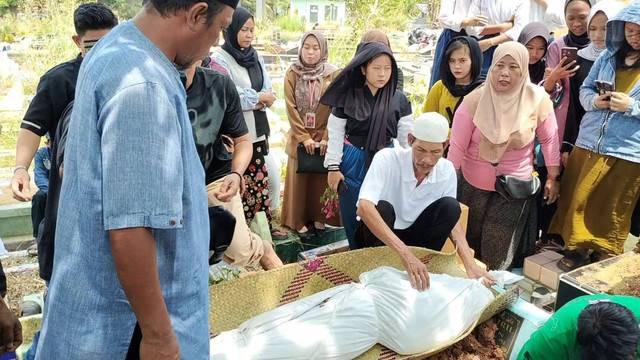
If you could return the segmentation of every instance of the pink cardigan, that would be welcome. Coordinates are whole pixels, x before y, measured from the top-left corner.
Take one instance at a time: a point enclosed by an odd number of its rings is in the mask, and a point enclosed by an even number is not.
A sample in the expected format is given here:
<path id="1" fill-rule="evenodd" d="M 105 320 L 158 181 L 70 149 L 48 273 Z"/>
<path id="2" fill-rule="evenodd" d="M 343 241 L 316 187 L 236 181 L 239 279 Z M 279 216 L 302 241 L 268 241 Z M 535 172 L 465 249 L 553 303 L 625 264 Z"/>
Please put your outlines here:
<path id="1" fill-rule="evenodd" d="M 453 162 L 456 169 L 461 169 L 464 177 L 467 182 L 476 188 L 488 191 L 495 191 L 495 184 L 496 176 L 503 175 L 510 175 L 525 179 L 531 178 L 533 171 L 533 157 L 534 141 L 520 149 L 510 150 L 505 153 L 499 165 L 495 166 L 479 157 L 479 146 L 482 136 L 480 130 L 473 124 L 473 118 L 463 101 L 455 114 L 453 123 L 451 143 L 448 155 L 448 159 Z M 546 120 L 536 130 L 536 137 L 541 145 L 547 166 L 560 166 L 560 146 L 555 115 L 552 111 Z"/>

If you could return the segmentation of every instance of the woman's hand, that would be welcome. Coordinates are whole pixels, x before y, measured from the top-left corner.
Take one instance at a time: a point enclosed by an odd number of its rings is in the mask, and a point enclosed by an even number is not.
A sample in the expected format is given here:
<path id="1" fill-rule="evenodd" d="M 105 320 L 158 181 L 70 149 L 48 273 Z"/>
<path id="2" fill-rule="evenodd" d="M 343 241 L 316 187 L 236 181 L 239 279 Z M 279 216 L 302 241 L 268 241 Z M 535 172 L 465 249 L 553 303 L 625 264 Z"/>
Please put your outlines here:
<path id="1" fill-rule="evenodd" d="M 568 152 L 565 152 L 561 153 L 561 162 L 563 167 L 566 168 L 568 163 L 570 153 Z"/>
<path id="2" fill-rule="evenodd" d="M 488 18 L 485 16 L 481 15 L 477 15 L 463 20 L 461 25 L 463 26 L 461 27 L 474 26 L 486 26 L 488 23 Z"/>
<path id="3" fill-rule="evenodd" d="M 549 81 L 556 82 L 563 79 L 573 77 L 581 66 L 577 66 L 577 61 L 575 60 L 565 64 L 566 61 L 568 60 L 567 57 L 563 57 L 559 63 L 553 68 L 549 74 L 548 79 Z"/>
<path id="4" fill-rule="evenodd" d="M 544 198 L 546 201 L 545 203 L 548 205 L 553 203 L 556 202 L 559 197 L 560 189 L 560 185 L 559 181 L 552 179 L 547 179 L 544 189 Z"/>
<path id="5" fill-rule="evenodd" d="M 338 187 L 341 181 L 344 181 L 344 177 L 342 173 L 339 171 L 329 171 L 327 176 L 328 178 L 328 184 L 331 189 L 336 192 L 338 191 Z"/>
<path id="6" fill-rule="evenodd" d="M 611 96 L 609 104 L 609 108 L 614 111 L 623 113 L 629 111 L 634 102 L 634 99 L 630 97 L 626 94 L 621 92 L 611 92 L 610 96 Z"/>
<path id="7" fill-rule="evenodd" d="M 313 155 L 315 152 L 315 141 L 312 139 L 307 139 L 302 143 L 305 148 L 306 152 L 310 155 Z"/>
<path id="8" fill-rule="evenodd" d="M 275 95 L 270 91 L 267 91 L 259 93 L 259 102 L 264 104 L 264 106 L 268 107 L 272 106 L 276 99 Z"/>
<path id="9" fill-rule="evenodd" d="M 320 144 L 320 155 L 323 156 L 325 155 L 328 147 L 328 143 L 327 140 L 321 140 L 319 144 Z"/>
<path id="10" fill-rule="evenodd" d="M 599 95 L 595 98 L 594 105 L 597 109 L 609 109 L 610 107 L 611 93 L 606 93 L 608 94 Z"/>

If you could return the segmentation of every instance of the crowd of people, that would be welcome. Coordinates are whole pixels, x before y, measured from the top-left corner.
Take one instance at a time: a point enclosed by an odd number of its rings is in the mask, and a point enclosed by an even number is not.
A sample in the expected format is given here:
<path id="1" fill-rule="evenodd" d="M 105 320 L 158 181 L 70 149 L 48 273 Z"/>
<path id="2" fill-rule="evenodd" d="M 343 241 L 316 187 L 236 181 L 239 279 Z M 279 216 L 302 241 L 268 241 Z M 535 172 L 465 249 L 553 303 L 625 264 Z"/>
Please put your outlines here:
<path id="1" fill-rule="evenodd" d="M 640 182 L 640 2 L 569 0 L 560 5 L 548 0 L 517 1 L 443 0 L 439 19 L 443 29 L 436 47 L 430 85 L 419 117 L 403 91 L 404 78 L 384 31 L 367 30 L 350 61 L 342 70 L 328 62 L 331 45 L 320 30 L 311 30 L 300 37 L 298 57 L 284 75 L 284 97 L 290 128 L 286 138 L 287 170 L 284 180 L 269 147 L 270 127 L 267 109 L 277 100 L 263 58 L 253 46 L 256 25 L 252 14 L 232 0 L 187 1 L 147 0 L 134 19 L 120 24 L 112 11 L 102 4 L 82 4 L 73 15 L 79 56 L 46 72 L 20 126 L 12 183 L 13 197 L 42 209 L 34 223 L 40 272 L 48 287 L 41 332 L 36 336 L 27 358 L 208 359 L 208 268 L 259 266 L 266 270 L 284 266 L 269 240 L 251 230 L 248 224 L 264 212 L 273 238 L 286 237 L 283 226 L 303 237 L 324 231 L 327 225 L 343 226 L 351 249 L 389 245 L 402 260 L 412 286 L 421 291 L 429 289 L 428 267 L 411 253 L 410 245 L 441 251 L 447 238 L 452 240 L 470 278 L 494 278 L 475 262 L 477 258 L 493 270 L 511 270 L 541 246 L 563 247 L 566 256 L 558 263 L 565 271 L 623 252 L 628 233 L 640 230 L 638 204 Z M 322 211 L 321 199 L 328 188 L 339 197 L 339 213 L 329 220 Z M 28 168 L 35 156 L 38 193 L 32 196 Z M 284 183 L 281 224 L 272 221 L 280 203 L 280 183 Z M 461 203 L 469 207 L 468 229 L 461 227 Z M 50 135 L 51 147 L 36 154 L 41 136 Z M 3 349 L 12 351 L 19 343 L 19 329 Z M 48 189 L 37 180 L 48 176 Z M 216 47 L 222 32 L 225 44 Z"/>

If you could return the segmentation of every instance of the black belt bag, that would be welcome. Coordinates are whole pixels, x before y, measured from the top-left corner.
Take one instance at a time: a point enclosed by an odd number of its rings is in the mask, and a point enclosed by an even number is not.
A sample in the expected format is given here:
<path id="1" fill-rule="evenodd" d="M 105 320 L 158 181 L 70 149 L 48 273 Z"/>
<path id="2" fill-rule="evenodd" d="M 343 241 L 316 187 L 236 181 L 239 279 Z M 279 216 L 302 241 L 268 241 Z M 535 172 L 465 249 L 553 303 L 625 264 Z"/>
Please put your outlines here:
<path id="1" fill-rule="evenodd" d="M 495 187 L 496 191 L 506 199 L 510 201 L 513 200 L 527 200 L 535 197 L 541 189 L 541 184 L 540 180 L 537 176 L 533 176 L 531 179 L 525 180 L 509 175 L 502 175 L 496 177 Z"/>

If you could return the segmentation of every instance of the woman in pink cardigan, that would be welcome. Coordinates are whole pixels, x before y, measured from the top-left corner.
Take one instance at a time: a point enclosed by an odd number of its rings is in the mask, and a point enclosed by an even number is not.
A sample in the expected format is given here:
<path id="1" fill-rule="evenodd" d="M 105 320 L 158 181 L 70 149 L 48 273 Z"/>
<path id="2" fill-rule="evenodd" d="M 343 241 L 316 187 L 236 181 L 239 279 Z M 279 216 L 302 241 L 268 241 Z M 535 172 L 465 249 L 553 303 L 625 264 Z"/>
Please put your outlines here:
<path id="1" fill-rule="evenodd" d="M 533 165 L 534 138 L 540 143 L 547 162 L 549 175 L 544 184 L 544 195 L 548 203 L 554 203 L 559 195 L 560 158 L 557 125 L 552 103 L 544 89 L 529 82 L 528 53 L 525 46 L 516 42 L 507 42 L 497 48 L 485 85 L 466 96 L 454 117 L 451 144 L 448 157 L 461 174 L 458 178 L 458 200 L 470 206 L 469 223 L 467 237 L 469 244 L 489 268 L 498 270 L 509 269 L 519 257 L 531 251 L 537 236 L 535 229 L 535 209 L 533 205 L 534 192 L 523 194 L 515 191 L 504 191 L 496 192 L 497 177 L 508 176 L 530 185 L 534 182 Z"/>

